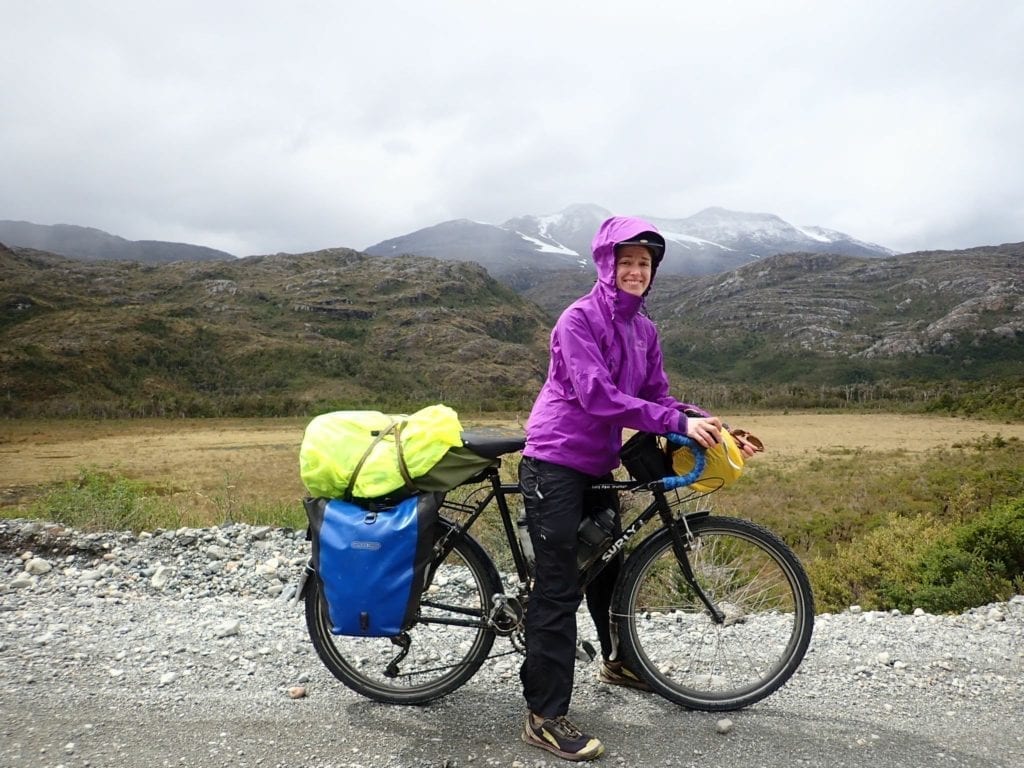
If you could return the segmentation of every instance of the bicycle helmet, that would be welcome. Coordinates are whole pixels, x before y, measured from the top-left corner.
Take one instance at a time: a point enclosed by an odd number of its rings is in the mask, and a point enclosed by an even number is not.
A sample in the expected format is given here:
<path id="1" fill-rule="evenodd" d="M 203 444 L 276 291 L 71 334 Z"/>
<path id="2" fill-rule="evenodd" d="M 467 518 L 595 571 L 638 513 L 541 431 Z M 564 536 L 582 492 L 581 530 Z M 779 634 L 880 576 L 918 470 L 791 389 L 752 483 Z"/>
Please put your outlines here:
<path id="1" fill-rule="evenodd" d="M 627 245 L 638 245 L 647 248 L 651 255 L 652 261 L 652 266 L 656 269 L 660 263 L 664 255 L 666 245 L 664 239 L 659 233 L 651 231 L 644 231 L 625 240 L 615 243 L 616 253 L 619 247 Z"/>

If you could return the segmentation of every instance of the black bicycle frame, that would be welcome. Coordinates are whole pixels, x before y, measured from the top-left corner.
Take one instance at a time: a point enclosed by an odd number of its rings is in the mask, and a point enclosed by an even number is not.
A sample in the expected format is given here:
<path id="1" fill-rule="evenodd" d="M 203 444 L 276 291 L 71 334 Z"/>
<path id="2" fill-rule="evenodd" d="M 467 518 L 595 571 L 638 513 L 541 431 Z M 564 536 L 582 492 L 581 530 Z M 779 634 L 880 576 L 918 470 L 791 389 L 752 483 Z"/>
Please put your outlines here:
<path id="1" fill-rule="evenodd" d="M 624 528 L 621 533 L 593 563 L 580 573 L 581 590 L 601 572 L 655 516 L 660 516 L 665 527 L 669 529 L 673 542 L 673 550 L 684 579 L 705 606 L 716 623 L 724 622 L 724 615 L 710 600 L 697 582 L 690 565 L 688 553 L 692 540 L 687 521 L 709 515 L 707 511 L 695 512 L 678 518 L 674 516 L 662 490 L 641 485 L 633 481 L 603 481 L 590 486 L 595 490 L 633 491 L 640 489 L 652 491 L 654 497 L 651 503 Z M 528 584 L 530 577 L 528 565 L 516 532 L 516 528 L 507 501 L 507 496 L 521 494 L 519 484 L 501 482 L 498 469 L 491 466 L 484 474 L 491 487 L 483 499 L 472 505 L 446 500 L 442 506 L 468 514 L 468 518 L 435 545 L 435 562 L 441 562 L 451 550 L 457 537 L 465 535 L 490 504 L 492 500 L 496 502 L 519 580 L 523 585 Z M 430 623 L 463 624 L 459 620 L 424 619 Z M 451 606 L 443 606 L 456 612 L 470 613 L 464 609 L 458 610 Z"/>

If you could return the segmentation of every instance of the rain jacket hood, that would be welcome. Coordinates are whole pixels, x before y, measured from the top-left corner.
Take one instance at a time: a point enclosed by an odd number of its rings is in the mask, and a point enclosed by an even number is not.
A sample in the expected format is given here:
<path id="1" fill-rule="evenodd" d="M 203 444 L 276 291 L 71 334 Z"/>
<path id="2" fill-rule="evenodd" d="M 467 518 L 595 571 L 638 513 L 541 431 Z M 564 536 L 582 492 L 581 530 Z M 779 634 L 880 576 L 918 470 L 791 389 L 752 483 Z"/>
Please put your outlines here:
<path id="1" fill-rule="evenodd" d="M 694 407 L 671 397 L 655 326 L 641 309 L 645 299 L 617 289 L 615 278 L 615 245 L 649 232 L 655 242 L 664 242 L 654 225 L 639 218 L 615 217 L 603 222 L 593 240 L 593 254 L 598 280 L 590 292 L 566 308 L 552 330 L 548 376 L 538 396 L 526 426 L 527 444 L 523 455 L 569 467 L 594 477 L 606 474 L 618 466 L 623 427 L 659 433 L 686 432 L 686 416 L 680 411 Z M 652 259 L 652 284 L 660 258 Z"/>
<path id="2" fill-rule="evenodd" d="M 643 298 L 618 290 L 616 283 L 616 247 L 619 243 L 630 240 L 643 233 L 650 233 L 651 239 L 662 244 L 661 253 L 652 254 L 651 282 L 644 294 L 645 297 L 650 291 L 664 252 L 664 240 L 653 225 L 639 218 L 627 217 L 614 217 L 605 221 L 594 236 L 592 243 L 593 258 L 597 272 L 597 285 L 603 298 L 618 312 L 631 316 L 640 310 L 643 305 Z"/>

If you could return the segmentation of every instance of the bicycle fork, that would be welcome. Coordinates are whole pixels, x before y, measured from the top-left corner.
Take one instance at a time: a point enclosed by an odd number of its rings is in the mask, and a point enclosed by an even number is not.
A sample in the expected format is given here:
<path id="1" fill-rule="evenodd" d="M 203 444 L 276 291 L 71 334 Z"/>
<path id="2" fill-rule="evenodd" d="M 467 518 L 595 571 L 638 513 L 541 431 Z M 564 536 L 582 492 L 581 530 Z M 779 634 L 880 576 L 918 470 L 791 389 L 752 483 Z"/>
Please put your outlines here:
<path id="1" fill-rule="evenodd" d="M 659 511 L 669 530 L 672 540 L 673 550 L 683 578 L 706 608 L 714 624 L 724 624 L 726 620 L 726 614 L 715 605 L 698 583 L 690 562 L 689 553 L 697 546 L 697 541 L 690 529 L 686 515 L 681 515 L 678 519 L 673 517 L 670 509 L 663 495 L 659 493 L 658 500 Z"/>

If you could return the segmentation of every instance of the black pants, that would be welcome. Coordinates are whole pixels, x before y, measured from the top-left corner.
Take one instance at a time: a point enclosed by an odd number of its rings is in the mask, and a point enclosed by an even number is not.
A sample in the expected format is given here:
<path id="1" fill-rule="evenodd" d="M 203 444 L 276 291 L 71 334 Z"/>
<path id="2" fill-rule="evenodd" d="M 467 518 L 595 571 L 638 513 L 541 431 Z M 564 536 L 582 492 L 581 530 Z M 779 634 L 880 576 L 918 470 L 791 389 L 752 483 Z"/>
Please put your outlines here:
<path id="1" fill-rule="evenodd" d="M 535 583 L 529 598 L 526 619 L 526 656 L 520 671 L 526 702 L 531 712 L 549 718 L 567 714 L 572 694 L 577 633 L 576 613 L 582 599 L 577 568 L 577 530 L 583 515 L 593 509 L 604 507 L 615 510 L 618 528 L 619 503 L 616 491 L 595 491 L 588 488 L 592 482 L 611 478 L 596 478 L 560 465 L 525 457 L 521 461 L 519 473 L 528 525 L 536 558 Z M 615 649 L 609 622 L 612 593 L 622 562 L 621 555 L 614 560 L 586 587 L 587 606 L 595 625 L 604 658 L 615 658 Z"/>

